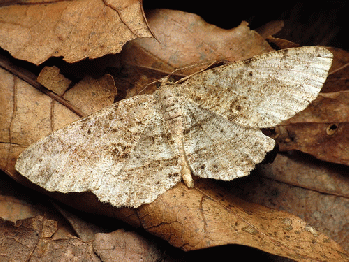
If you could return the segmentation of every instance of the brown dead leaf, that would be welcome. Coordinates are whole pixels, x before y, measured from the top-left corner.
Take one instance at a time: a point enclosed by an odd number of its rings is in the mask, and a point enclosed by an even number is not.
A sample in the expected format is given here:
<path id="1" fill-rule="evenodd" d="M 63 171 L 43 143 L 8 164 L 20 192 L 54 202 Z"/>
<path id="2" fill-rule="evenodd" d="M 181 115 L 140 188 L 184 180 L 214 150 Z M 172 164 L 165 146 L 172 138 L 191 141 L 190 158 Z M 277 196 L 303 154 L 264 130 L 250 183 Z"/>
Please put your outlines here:
<path id="1" fill-rule="evenodd" d="M 54 66 L 55 67 L 44 67 L 37 78 L 37 81 L 48 89 L 56 93 L 57 95 L 62 96 L 69 87 L 71 81 L 63 76 L 64 75 L 60 74 L 60 69 Z"/>
<path id="2" fill-rule="evenodd" d="M 0 254 L 1 260 L 8 261 L 29 261 L 31 255 L 40 238 L 38 230 L 35 226 L 30 224 L 28 220 L 16 225 L 11 222 L 5 221 L 1 219 L 0 222 Z"/>
<path id="3" fill-rule="evenodd" d="M 346 221 L 349 219 L 349 177 L 347 176 L 349 169 L 347 166 L 323 162 L 305 154 L 299 153 L 295 153 L 288 155 L 278 155 L 272 164 L 261 166 L 256 173 L 239 181 L 233 181 L 230 190 L 235 194 L 249 201 L 273 208 L 284 210 L 300 217 L 339 243 L 344 249 L 349 250 L 349 234 Z"/>
<path id="4" fill-rule="evenodd" d="M 280 31 L 284 26 L 284 21 L 282 20 L 275 20 L 268 22 L 269 23 L 263 25 L 256 29 L 257 32 L 265 39 L 272 38 L 272 36 Z"/>
<path id="5" fill-rule="evenodd" d="M 164 247 L 161 249 L 157 247 L 157 239 L 153 237 L 144 237 L 135 232 L 120 230 L 111 232 L 109 231 L 117 228 L 121 225 L 116 221 L 109 221 L 113 226 L 108 230 L 84 219 L 91 219 L 90 216 L 73 214 L 64 208 L 53 203 L 53 202 L 39 194 L 15 182 L 2 174 L 0 178 L 0 243 L 1 261 L 64 261 L 65 255 L 71 256 L 70 251 L 73 251 L 74 257 L 69 257 L 75 261 L 91 261 L 87 254 L 92 254 L 91 249 L 104 261 L 139 261 L 143 258 L 146 261 L 158 261 L 163 255 Z M 12 260 L 5 258 L 16 252 L 16 256 L 11 256 Z M 104 226 L 106 224 L 104 220 L 100 225 Z M 64 217 L 70 222 L 68 224 Z M 79 238 L 75 237 L 75 232 Z"/>
<path id="6" fill-rule="evenodd" d="M 171 10 L 153 10 L 146 14 L 149 25 L 156 38 L 151 38 L 137 39 L 127 44 L 122 53 L 124 63 L 135 66 L 155 69 L 167 73 L 171 73 L 176 69 L 184 68 L 180 74 L 188 75 L 208 66 L 213 62 L 220 61 L 233 61 L 242 60 L 258 54 L 272 50 L 268 44 L 259 34 L 254 31 L 249 29 L 247 22 L 243 22 L 237 27 L 227 30 L 222 29 L 207 23 L 201 18 L 194 14 Z"/>
<path id="7" fill-rule="evenodd" d="M 95 237 L 96 234 L 105 232 L 105 230 L 97 225 L 83 219 L 76 215 L 61 207 L 56 204 L 54 204 L 54 205 L 69 223 L 74 230 L 77 235 L 82 241 L 86 242 L 93 241 Z"/>
<path id="8" fill-rule="evenodd" d="M 280 126 L 275 129 L 278 134 L 277 141 L 279 144 L 280 151 L 299 150 L 314 156 L 319 159 L 330 162 L 341 164 L 349 165 L 349 122 L 318 123 L 306 122 L 304 123 L 297 123 L 284 126 Z"/>
<path id="9" fill-rule="evenodd" d="M 68 204 L 92 212 L 121 218 L 130 224 L 143 227 L 148 231 L 163 238 L 175 246 L 187 250 L 192 250 L 233 243 L 246 245 L 258 248 L 271 253 L 295 259 L 300 261 L 314 259 L 323 260 L 327 258 L 342 261 L 347 259 L 346 254 L 337 244 L 314 229 L 298 218 L 285 212 L 277 211 L 243 201 L 222 189 L 219 184 L 207 179 L 203 182 L 198 180 L 196 189 L 189 189 L 181 184 L 170 190 L 151 204 L 142 206 L 138 210 L 126 209 L 117 209 L 97 201 L 95 197 L 89 193 L 75 194 L 63 194 L 55 193 L 51 194 Z M 0 71 L 8 79 L 1 84 L 0 96 L 6 105 L 2 117 L 4 121 L 0 130 L 3 134 L 1 146 L 1 167 L 9 174 L 19 179 L 13 167 L 17 156 L 26 146 L 54 130 L 78 118 L 62 105 L 45 96 L 11 75 Z M 113 86 L 105 87 L 110 81 L 103 78 L 103 85 L 93 84 L 89 88 L 76 86 L 64 93 L 66 97 L 76 91 L 68 100 L 72 103 L 81 106 L 88 106 L 88 109 L 80 108 L 87 112 L 94 112 L 105 105 L 99 105 L 100 97 L 106 97 L 110 98 L 105 104 L 112 103 L 113 91 Z M 238 52 L 230 55 L 242 58 L 251 51 L 255 55 L 255 48 L 260 51 L 265 44 L 256 33 L 252 32 L 243 24 L 234 31 L 235 36 L 227 39 L 232 42 L 235 38 L 236 48 L 231 42 L 232 48 Z M 56 242 L 42 242 L 48 251 L 39 251 L 46 255 L 58 249 L 67 250 L 69 245 L 78 246 L 82 243 L 77 240 L 71 245 L 68 240 L 60 245 Z M 192 45 L 191 50 L 196 50 L 199 45 L 205 46 L 206 39 L 216 37 L 218 33 L 229 34 L 216 28 L 208 26 L 214 33 L 209 30 L 204 30 L 208 36 Z M 202 49 L 201 55 L 207 52 L 209 59 L 203 61 L 215 60 L 226 56 L 218 53 L 219 41 L 211 50 L 209 45 Z M 248 43 L 249 47 L 244 46 L 244 42 L 255 36 L 257 43 Z M 246 38 L 241 42 L 239 36 L 240 32 Z M 173 61 L 169 57 L 157 61 Z M 93 79 L 86 78 L 86 82 L 93 83 Z M 224 46 L 227 51 L 229 46 L 227 41 Z M 174 61 L 179 61 L 182 56 L 178 56 Z M 90 246 L 86 244 L 84 248 L 89 250 Z M 197 56 L 193 61 L 197 62 Z M 176 33 L 172 28 L 171 32 Z"/>
<path id="10" fill-rule="evenodd" d="M 100 258 L 104 261 L 123 261 L 127 262 L 140 261 L 148 262 L 159 261 L 162 256 L 161 252 L 157 249 L 156 244 L 152 243 L 147 239 L 131 231 L 125 231 L 121 229 L 107 234 L 102 233 L 98 234 L 97 233 L 93 243 L 94 250 Z"/>
<path id="11" fill-rule="evenodd" d="M 347 51 L 337 48 L 331 48 L 331 52 L 333 53 L 334 57 L 334 58 L 331 70 L 327 80 L 324 85 L 322 92 L 329 92 L 348 91 L 348 87 L 349 63 L 349 54 Z"/>
<path id="12" fill-rule="evenodd" d="M 195 189 L 188 189 L 185 185 L 181 184 L 163 194 L 151 204 L 144 205 L 137 209 L 114 209 L 109 205 L 98 202 L 96 198 L 84 193 L 80 194 L 56 194 L 61 200 L 73 206 L 98 213 L 120 218 L 129 223 L 143 227 L 149 232 L 164 239 L 174 246 L 188 251 L 228 244 L 239 244 L 251 246 L 274 254 L 290 258 L 299 261 L 330 261 L 336 259 L 340 261 L 347 261 L 348 255 L 340 246 L 330 239 L 299 218 L 282 211 L 279 211 L 248 202 L 234 196 L 230 188 L 224 188 L 215 181 L 197 180 Z M 105 252 L 105 244 L 99 252 Z M 109 235 L 104 237 L 109 239 Z"/>
<path id="13" fill-rule="evenodd" d="M 10 221 L 15 224 L 17 221 L 24 220 L 38 216 L 45 217 L 45 232 L 43 233 L 44 237 L 52 237 L 56 239 L 61 238 L 70 238 L 74 233 L 69 224 L 55 208 L 52 203 L 48 198 L 43 198 L 41 194 L 21 185 L 10 178 L 3 173 L 0 173 L 0 218 L 7 221 Z"/>
<path id="14" fill-rule="evenodd" d="M 329 77 L 326 81 L 322 91 L 315 101 L 311 104 L 303 111 L 299 113 L 292 118 L 284 122 L 277 127 L 275 137 L 279 144 L 281 151 L 298 150 L 312 155 L 319 159 L 330 162 L 349 165 L 349 138 L 348 133 L 349 127 L 348 123 L 349 115 L 349 94 L 347 82 L 348 82 L 349 58 L 349 53 L 342 50 L 336 49 L 334 52 L 334 58 Z"/>
<path id="15" fill-rule="evenodd" d="M 139 37 L 152 37 L 144 18 L 141 2 L 136 0 L 124 1 L 112 0 L 108 1 L 96 0 L 76 0 L 74 1 L 55 1 L 49 4 L 40 3 L 29 5 L 19 5 L 5 6 L 0 8 L 0 46 L 11 53 L 15 57 L 22 60 L 26 60 L 35 64 L 40 64 L 52 56 L 58 57 L 61 56 L 68 62 L 75 62 L 87 58 L 96 58 L 107 54 L 120 52 L 122 47 L 127 41 Z"/>
<path id="16" fill-rule="evenodd" d="M 233 197 L 231 193 L 217 185 L 214 181 L 206 182 L 196 181 L 197 187 L 192 190 L 180 184 L 162 195 L 151 204 L 142 206 L 137 211 L 143 227 L 152 233 L 165 239 L 175 246 L 187 250 L 192 250 L 233 243 L 247 245 L 258 248 L 270 253 L 294 259 L 298 261 L 313 260 L 334 260 L 345 261 L 349 258 L 340 246 L 296 217 L 284 212 L 273 210 L 246 202 L 238 198 Z"/>
<path id="17" fill-rule="evenodd" d="M 26 187 L 25 189 L 22 185 L 15 184 L 19 187 L 14 186 L 14 182 L 5 176 L 1 172 L 0 181 L 1 185 L 0 190 L 0 218 L 14 223 L 18 220 L 21 220 L 39 215 L 43 216 L 51 213 L 49 208 L 46 207 L 45 203 L 40 203 L 39 198 L 32 191 L 31 198 L 29 198 L 25 191 Z"/>
<path id="18" fill-rule="evenodd" d="M 10 222 L 2 221 L 0 223 L 0 249 L 2 260 L 11 261 L 62 261 L 67 259 L 77 261 L 100 261 L 93 252 L 91 243 L 85 243 L 75 237 L 71 237 L 67 239 L 53 239 L 52 237 L 57 230 L 57 226 L 56 222 L 52 220 L 48 220 L 41 216 L 40 216 L 19 221 L 15 224 Z"/>
<path id="19" fill-rule="evenodd" d="M 123 66 L 123 74 L 128 76 L 128 78 L 115 79 L 117 85 L 120 91 L 120 94 L 125 93 L 121 97 L 131 97 L 138 94 L 143 94 L 152 93 L 156 88 L 155 84 L 151 84 L 156 80 L 169 74 L 180 76 L 189 75 L 207 67 L 218 61 L 235 61 L 243 59 L 272 50 L 266 41 L 257 33 L 249 28 L 247 22 L 242 22 L 238 27 L 227 30 L 222 29 L 207 23 L 197 15 L 173 10 L 153 10 L 146 13 L 149 25 L 156 38 L 150 38 L 136 39 L 129 42 L 125 45 L 121 53 L 121 62 Z"/>
<path id="20" fill-rule="evenodd" d="M 1 119 L 0 126 L 1 137 L 0 150 L 0 165 L 3 170 L 17 179 L 21 179 L 14 170 L 14 166 L 15 160 L 22 150 L 30 144 L 53 131 L 62 127 L 80 118 L 63 105 L 54 101 L 31 86 L 18 78 L 1 69 L 0 76 L 3 81 L 0 82 L 0 100 L 4 101 L 2 114 L 0 114 Z M 107 105 L 112 104 L 117 91 L 115 87 L 113 79 L 110 75 L 106 75 L 98 79 L 87 77 L 68 90 L 68 82 L 58 74 L 53 75 L 51 70 L 45 69 L 40 77 L 41 81 L 46 82 L 45 78 L 51 81 L 56 77 L 55 85 L 49 87 L 60 92 L 65 92 L 63 97 L 76 107 L 83 111 L 86 115 L 99 110 Z M 46 77 L 45 72 L 49 74 Z"/>

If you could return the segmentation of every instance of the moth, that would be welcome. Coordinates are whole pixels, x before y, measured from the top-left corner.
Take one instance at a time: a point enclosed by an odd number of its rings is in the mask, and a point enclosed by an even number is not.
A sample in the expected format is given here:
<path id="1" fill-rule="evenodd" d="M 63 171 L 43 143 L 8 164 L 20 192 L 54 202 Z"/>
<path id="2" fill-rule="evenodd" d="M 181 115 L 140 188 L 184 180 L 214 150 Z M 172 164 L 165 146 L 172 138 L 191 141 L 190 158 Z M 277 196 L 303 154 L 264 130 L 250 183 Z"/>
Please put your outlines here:
<path id="1" fill-rule="evenodd" d="M 140 95 L 118 102 L 51 134 L 28 147 L 19 157 L 16 163 L 16 170 L 24 176 L 49 191 L 70 192 L 92 191 L 102 202 L 107 202 L 116 207 L 136 207 L 154 201 L 157 197 L 183 180 L 188 187 L 193 187 L 193 176 L 223 180 L 230 180 L 248 175 L 255 165 L 262 161 L 266 153 L 274 148 L 275 142 L 261 132 L 260 128 L 272 127 L 306 108 L 317 96 L 327 77 L 332 61 L 332 53 L 323 47 L 303 47 L 280 50 L 260 55 L 247 60 L 224 65 L 195 74 L 180 83 L 169 83 L 163 80 L 159 89 L 151 95 Z"/>

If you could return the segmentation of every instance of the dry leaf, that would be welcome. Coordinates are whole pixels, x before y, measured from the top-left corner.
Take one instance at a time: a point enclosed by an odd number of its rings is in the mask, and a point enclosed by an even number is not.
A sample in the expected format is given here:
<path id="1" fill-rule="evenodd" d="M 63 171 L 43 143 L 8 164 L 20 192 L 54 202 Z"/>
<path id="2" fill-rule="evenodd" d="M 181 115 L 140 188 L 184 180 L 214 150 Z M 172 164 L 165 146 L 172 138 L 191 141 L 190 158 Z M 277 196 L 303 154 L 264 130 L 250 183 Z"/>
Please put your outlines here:
<path id="1" fill-rule="evenodd" d="M 31 220 L 26 220 L 19 224 L 15 225 L 13 223 L 0 219 L 0 254 L 1 260 L 8 261 L 29 261 L 30 257 L 38 242 L 40 238 L 39 233 L 41 229 L 36 227 L 35 222 L 30 224 Z"/>
<path id="2" fill-rule="evenodd" d="M 349 54 L 347 51 L 337 48 L 331 48 L 331 52 L 333 53 L 334 57 L 334 62 L 329 75 L 328 79 L 325 84 L 322 91 L 323 92 L 327 93 L 328 92 L 347 91 L 348 90 L 348 86 L 349 64 Z"/>
<path id="3" fill-rule="evenodd" d="M 349 220 L 349 212 L 348 208 L 349 204 L 349 177 L 347 176 L 349 168 L 346 166 L 328 163 L 317 160 L 305 154 L 297 154 L 293 153 L 288 155 L 278 155 L 273 163 L 260 167 L 255 174 L 239 181 L 233 181 L 232 185 L 230 189 L 235 194 L 249 201 L 273 208 L 284 210 L 300 217 L 334 240 L 341 245 L 344 249 L 349 250 L 349 234 L 347 225 L 344 221 Z"/>
<path id="4" fill-rule="evenodd" d="M 27 194 L 26 189 L 21 185 L 15 184 L 19 187 L 14 186 L 14 182 L 13 180 L 1 173 L 1 177 L 0 200 L 0 218 L 9 221 L 14 222 L 35 216 L 40 215 L 44 215 L 50 213 L 50 208 L 45 207 L 45 203 L 40 202 L 40 197 L 37 196 L 41 194 L 35 194 L 31 190 L 31 194 Z M 29 195 L 32 197 L 27 197 Z"/>
<path id="5" fill-rule="evenodd" d="M 152 233 L 165 239 L 175 246 L 187 250 L 193 250 L 231 243 L 243 244 L 258 248 L 268 252 L 301 261 L 311 260 L 328 261 L 333 260 L 346 261 L 349 257 L 340 247 L 327 237 L 317 231 L 298 218 L 287 213 L 270 209 L 243 201 L 232 196 L 232 194 L 215 183 L 203 183 L 197 182 L 198 188 L 189 191 L 184 185 L 180 184 L 165 194 L 161 195 L 154 203 L 140 207 L 137 213 L 143 227 Z"/>
<path id="6" fill-rule="evenodd" d="M 163 72 L 172 73 L 175 69 L 186 68 L 180 71 L 186 75 L 196 72 L 201 68 L 205 68 L 213 62 L 218 61 L 236 61 L 245 59 L 272 50 L 266 41 L 257 33 L 249 28 L 247 22 L 242 22 L 241 25 L 230 30 L 225 30 L 204 22 L 202 18 L 194 14 L 171 10 L 154 10 L 147 13 L 148 24 L 157 39 L 139 39 L 132 41 L 126 45 L 122 53 L 124 63 L 135 66 L 156 69 Z M 195 65 L 188 68 L 187 67 L 191 65 Z"/>
<path id="7" fill-rule="evenodd" d="M 324 88 L 317 98 L 309 107 L 292 118 L 280 124 L 276 129 L 275 137 L 280 146 L 280 151 L 298 150 L 312 155 L 319 159 L 330 162 L 349 165 L 349 151 L 346 149 L 349 148 L 348 123 L 349 115 L 349 93 L 345 82 L 349 79 L 346 77 L 349 66 L 349 53 L 337 49 L 334 53 L 334 62 L 331 68 L 329 76 L 324 85 Z"/>
<path id="8" fill-rule="evenodd" d="M 148 262 L 159 261 L 162 257 L 162 255 L 154 243 L 152 243 L 147 239 L 131 231 L 125 231 L 121 229 L 107 234 L 96 234 L 93 244 L 94 250 L 100 258 L 104 261 L 116 261 L 114 262 L 123 261 L 127 262 L 140 261 Z"/>
<path id="9" fill-rule="evenodd" d="M 256 29 L 256 33 L 257 31 L 263 38 L 267 39 L 272 38 L 273 35 L 279 32 L 280 32 L 284 25 L 284 21 L 282 20 L 275 20 L 268 22 L 269 23 L 263 25 Z"/>
<path id="10" fill-rule="evenodd" d="M 67 220 L 71 226 L 74 230 L 76 234 L 82 241 L 86 242 L 93 241 L 95 238 L 96 234 L 105 232 L 105 230 L 99 226 L 95 224 L 85 220 L 77 215 L 72 213 L 56 204 L 53 205 L 59 210 L 59 211 Z"/>
<path id="11" fill-rule="evenodd" d="M 33 261 L 46 259 L 49 261 L 62 261 L 65 253 L 69 254 L 70 249 L 74 251 L 75 257 L 73 258 L 80 262 L 85 257 L 81 254 L 91 252 L 91 244 L 94 251 L 100 257 L 104 257 L 103 261 L 119 261 L 120 255 L 124 258 L 140 258 L 132 261 L 138 261 L 142 258 L 148 258 L 148 261 L 158 261 L 164 251 L 164 245 L 161 249 L 157 248 L 156 238 L 149 237 L 145 238 L 134 232 L 119 230 L 108 233 L 111 230 L 118 228 L 121 224 L 116 221 L 108 221 L 109 231 L 104 228 L 83 219 L 92 219 L 88 214 L 84 216 L 73 214 L 57 205 L 33 191 L 20 185 L 2 174 L 1 178 L 0 197 L 0 217 L 5 220 L 11 220 L 12 222 L 0 220 L 0 242 L 2 246 L 0 258 L 1 261 L 8 261 L 4 258 L 12 254 L 11 258 L 17 261 Z M 55 208 L 69 221 L 70 226 L 55 209 Z M 105 219 L 100 225 L 106 226 Z M 80 239 L 74 237 L 75 231 Z M 18 248 L 18 244 L 23 245 L 23 247 Z M 15 240 L 11 245 L 11 239 Z M 16 256 L 12 255 L 16 252 Z M 56 249 L 63 249 L 59 251 Z M 74 231 L 70 228 L 73 227 Z"/>
<path id="12" fill-rule="evenodd" d="M 349 122 L 316 123 L 306 122 L 302 123 L 290 124 L 285 126 L 281 126 L 276 129 L 278 135 L 277 139 L 281 151 L 298 150 L 312 155 L 319 159 L 330 162 L 341 164 L 349 165 L 349 153 L 348 149 L 349 141 Z"/>
<path id="13" fill-rule="evenodd" d="M 87 58 L 96 58 L 107 54 L 120 52 L 122 47 L 127 41 L 139 37 L 150 37 L 152 36 L 147 27 L 143 14 L 141 2 L 132 0 L 127 2 L 123 1 L 112 0 L 103 2 L 99 0 L 78 0 L 74 1 L 58 1 L 48 4 L 39 3 L 30 5 L 21 5 L 5 6 L 0 8 L 0 19 L 2 22 L 0 28 L 0 46 L 11 53 L 15 57 L 22 60 L 26 60 L 35 64 L 40 64 L 52 56 L 58 57 L 62 55 L 65 61 L 74 62 Z"/>
<path id="14" fill-rule="evenodd" d="M 301 244 L 302 257 L 319 255 L 319 253 L 309 255 L 310 250 L 307 245 L 317 245 L 315 238 L 310 238 L 315 232 L 316 238 L 325 240 L 323 252 L 329 251 L 325 248 L 332 248 L 332 250 L 338 250 L 338 254 L 345 256 L 344 252 L 334 243 L 315 231 L 297 218 L 288 214 L 264 208 L 260 206 L 250 204 L 228 196 L 223 200 L 219 197 L 214 200 L 201 192 L 196 190 L 189 190 L 182 186 L 178 186 L 180 190 L 175 192 L 177 187 L 168 192 L 170 200 L 166 200 L 167 193 L 162 196 L 165 200 L 157 200 L 156 206 L 149 205 L 147 209 L 134 211 L 128 209 L 116 210 L 107 205 L 102 205 L 90 194 L 72 195 L 54 194 L 72 205 L 97 213 L 103 213 L 112 216 L 119 216 L 129 223 L 136 225 L 147 224 L 147 230 L 154 232 L 173 243 L 177 243 L 184 248 L 199 248 L 198 242 L 195 236 L 202 229 L 212 229 L 207 234 L 214 241 L 205 243 L 207 247 L 230 242 L 239 241 L 239 235 L 228 235 L 232 232 L 226 225 L 234 225 L 245 238 L 241 240 L 248 246 L 250 241 L 254 245 L 274 253 L 274 249 L 286 256 L 301 260 L 297 253 L 297 248 L 291 250 L 288 246 L 288 237 L 292 238 L 292 232 L 287 236 L 287 232 L 299 226 L 300 230 L 295 230 L 296 235 L 301 231 L 303 239 L 312 241 Z M 15 123 L 11 118 L 14 104 L 17 105 L 18 97 L 12 101 L 13 90 L 19 90 L 17 83 L 4 90 L 0 89 L 2 93 L 8 95 L 4 99 L 8 106 L 4 124 L 2 128 L 4 136 L 10 138 L 2 144 L 4 156 L 1 163 L 9 173 L 13 173 L 14 160 L 22 148 L 15 150 L 18 146 L 10 141 L 11 135 L 11 123 Z M 220 219 L 220 213 L 229 214 L 222 217 L 234 220 L 232 224 L 227 223 L 224 219 L 216 224 L 210 225 Z M 58 113 L 58 105 L 53 106 L 49 98 L 49 106 L 42 110 L 46 113 L 53 109 Z M 184 198 L 182 205 L 178 205 L 173 199 L 174 194 L 180 200 Z M 203 225 L 203 227 L 189 228 L 187 223 Z M 262 234 L 264 232 L 272 232 L 276 235 L 272 238 Z M 216 193 L 222 191 L 214 186 L 210 192 Z M 37 129 L 32 129 L 30 132 L 45 135 Z M 197 217 L 197 221 L 190 221 L 189 216 Z M 229 210 L 237 210 L 233 218 Z M 225 232 L 227 232 L 226 238 L 222 239 L 219 237 Z M 207 214 L 204 221 L 198 214 Z M 261 234 L 264 238 L 258 243 L 258 238 Z M 9 77 L 17 82 L 22 82 L 11 76 Z M 273 219 L 273 216 L 282 218 L 281 220 Z M 270 231 L 263 231 L 267 225 Z M 281 223 L 274 226 L 275 220 Z M 200 201 L 192 202 L 193 199 L 199 199 Z M 181 233 L 185 237 L 181 241 Z M 286 228 L 286 238 L 284 233 Z M 163 230 L 167 225 L 166 231 Z M 185 215 L 188 210 L 188 216 Z M 155 224 L 155 227 L 149 226 Z M 142 219 L 139 219 L 140 214 Z"/>
<path id="15" fill-rule="evenodd" d="M 152 84 L 154 81 L 171 73 L 174 76 L 178 76 L 189 75 L 209 66 L 218 61 L 234 61 L 241 60 L 272 50 L 268 44 L 259 34 L 254 31 L 249 29 L 246 22 L 242 22 L 241 25 L 230 30 L 225 30 L 204 22 L 198 15 L 172 10 L 154 10 L 147 13 L 147 19 L 156 39 L 138 39 L 128 42 L 124 47 L 121 53 L 122 75 L 127 75 L 127 77 L 115 78 L 121 98 L 127 98 L 139 94 L 151 94 L 157 89 L 156 85 Z M 186 23 L 191 23 L 189 28 Z"/>
<path id="16" fill-rule="evenodd" d="M 0 150 L 0 165 L 2 169 L 6 171 L 14 177 L 22 180 L 13 170 L 13 164 L 19 153 L 28 145 L 42 137 L 80 118 L 64 106 L 38 91 L 28 84 L 4 70 L 0 70 L 0 77 L 2 80 L 0 83 L 0 100 L 4 101 L 0 122 L 0 133 L 1 137 Z M 60 93 L 65 91 L 64 98 L 87 114 L 99 110 L 107 105 L 112 104 L 117 91 L 115 87 L 113 79 L 110 75 L 106 75 L 98 79 L 87 77 L 78 83 L 67 91 L 68 86 L 66 80 L 62 80 L 62 76 L 56 75 L 56 83 L 62 84 L 58 87 Z M 52 72 L 45 76 L 44 73 L 40 76 L 42 82 L 46 78 L 52 80 Z M 50 72 L 46 68 L 45 72 Z"/>
<path id="17" fill-rule="evenodd" d="M 50 90 L 56 93 L 57 95 L 62 96 L 69 87 L 71 81 L 63 76 L 64 75 L 60 74 L 60 69 L 56 67 L 44 67 L 37 78 L 37 81 L 44 86 Z"/>
<path id="18" fill-rule="evenodd" d="M 91 243 L 85 243 L 75 237 L 71 237 L 67 239 L 60 239 L 54 240 L 52 237 L 57 229 L 57 225 L 55 221 L 45 219 L 41 216 L 37 216 L 37 217 L 19 221 L 15 224 L 3 221 L 0 222 L 0 248 L 2 260 L 11 261 L 42 261 L 46 260 L 53 261 L 71 260 L 78 261 L 100 261 L 93 252 Z"/>

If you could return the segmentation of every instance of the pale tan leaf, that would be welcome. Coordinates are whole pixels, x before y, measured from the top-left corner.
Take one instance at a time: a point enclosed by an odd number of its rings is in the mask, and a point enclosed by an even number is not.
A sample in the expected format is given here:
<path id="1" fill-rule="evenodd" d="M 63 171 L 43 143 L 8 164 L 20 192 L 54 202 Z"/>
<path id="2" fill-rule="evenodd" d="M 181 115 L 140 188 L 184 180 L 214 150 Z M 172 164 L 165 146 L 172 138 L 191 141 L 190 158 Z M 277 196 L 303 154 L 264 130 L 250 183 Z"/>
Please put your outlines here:
<path id="1" fill-rule="evenodd" d="M 105 3 L 101 0 L 77 0 L 75 1 L 58 1 L 48 4 L 39 3 L 30 5 L 21 5 L 5 6 L 0 8 L 0 46 L 11 53 L 15 57 L 22 60 L 26 60 L 35 64 L 40 64 L 52 56 L 58 57 L 62 55 L 65 61 L 74 62 L 87 58 L 96 58 L 107 54 L 120 52 L 122 47 L 127 41 L 140 37 L 150 37 L 152 36 L 147 27 L 142 11 L 141 2 L 137 1 L 119 1 L 123 3 L 118 5 L 117 1 L 113 1 Z M 122 8 L 120 11 L 116 8 Z"/>

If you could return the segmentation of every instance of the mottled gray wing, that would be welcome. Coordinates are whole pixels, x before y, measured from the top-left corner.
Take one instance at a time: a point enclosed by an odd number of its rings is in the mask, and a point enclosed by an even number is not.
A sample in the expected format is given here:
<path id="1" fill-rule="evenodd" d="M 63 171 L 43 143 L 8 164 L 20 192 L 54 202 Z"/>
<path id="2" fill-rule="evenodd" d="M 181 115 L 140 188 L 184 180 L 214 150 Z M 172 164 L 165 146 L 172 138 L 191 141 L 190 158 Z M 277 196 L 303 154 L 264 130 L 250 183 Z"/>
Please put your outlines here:
<path id="1" fill-rule="evenodd" d="M 275 144 L 274 140 L 266 136 L 257 128 L 252 128 L 240 126 L 213 112 L 202 108 L 194 103 L 190 102 L 183 104 L 183 109 L 185 122 L 184 143 L 184 148 L 188 162 L 194 174 L 200 177 L 224 180 L 231 180 L 235 178 L 248 175 L 253 168 L 264 159 L 265 155 L 268 151 L 272 150 Z"/>
<path id="2" fill-rule="evenodd" d="M 304 110 L 310 102 L 316 98 L 326 79 L 332 60 L 332 53 L 323 47 L 302 47 L 281 50 L 260 55 L 247 60 L 222 66 L 194 75 L 180 85 L 179 92 L 185 97 L 191 99 L 205 108 L 215 112 L 238 124 L 253 127 L 273 127 L 282 121 L 291 117 L 298 112 Z"/>
<path id="3" fill-rule="evenodd" d="M 144 203 L 150 203 L 159 195 L 180 181 L 180 169 L 177 164 L 178 157 L 173 154 L 169 146 L 162 128 L 162 121 L 155 108 L 152 95 L 139 96 L 124 100 L 55 132 L 27 148 L 19 157 L 16 164 L 16 170 L 34 183 L 39 185 L 49 191 L 72 192 L 79 192 L 92 191 L 102 202 L 108 202 L 117 207 L 128 206 L 137 207 Z"/>

